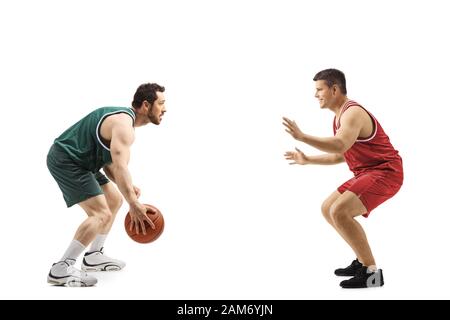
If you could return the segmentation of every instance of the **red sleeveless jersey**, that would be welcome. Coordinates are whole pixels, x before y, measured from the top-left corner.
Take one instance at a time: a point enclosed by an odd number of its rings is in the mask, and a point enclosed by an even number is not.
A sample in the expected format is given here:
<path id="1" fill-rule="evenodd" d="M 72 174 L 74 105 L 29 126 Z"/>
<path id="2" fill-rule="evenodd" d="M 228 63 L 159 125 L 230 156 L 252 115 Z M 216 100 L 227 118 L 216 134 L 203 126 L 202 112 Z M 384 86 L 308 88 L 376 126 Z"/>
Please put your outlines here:
<path id="1" fill-rule="evenodd" d="M 395 175 L 403 176 L 402 160 L 397 150 L 394 149 L 388 137 L 379 123 L 373 115 L 355 101 L 349 100 L 344 105 L 338 120 L 336 122 L 336 117 L 334 118 L 333 127 L 334 135 L 340 126 L 340 118 L 345 111 L 350 107 L 357 106 L 365 110 L 371 118 L 374 125 L 373 132 L 370 137 L 364 138 L 358 138 L 351 148 L 344 153 L 344 157 L 351 171 L 356 175 L 372 170 L 387 170 L 395 172 Z"/>

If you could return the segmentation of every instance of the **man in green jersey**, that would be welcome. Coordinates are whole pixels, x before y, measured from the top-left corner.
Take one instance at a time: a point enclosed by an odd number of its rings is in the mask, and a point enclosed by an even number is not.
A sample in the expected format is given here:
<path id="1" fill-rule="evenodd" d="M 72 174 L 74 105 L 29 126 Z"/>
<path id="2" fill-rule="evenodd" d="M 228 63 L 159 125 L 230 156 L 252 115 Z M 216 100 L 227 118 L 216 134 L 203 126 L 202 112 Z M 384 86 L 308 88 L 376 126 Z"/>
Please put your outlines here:
<path id="1" fill-rule="evenodd" d="M 127 201 L 132 219 L 131 227 L 146 234 L 145 221 L 154 229 L 153 223 L 146 215 L 147 208 L 138 201 L 140 190 L 132 184 L 132 180 L 128 167 L 131 146 L 135 139 L 134 128 L 151 123 L 159 125 L 166 110 L 164 94 L 165 88 L 155 83 L 147 83 L 138 87 L 132 103 L 132 108 L 122 107 L 104 107 L 95 110 L 76 123 L 59 136 L 51 147 L 47 157 L 47 165 L 63 194 L 64 199 L 68 207 L 77 204 L 86 212 L 87 217 L 78 228 L 72 241 L 59 262 L 54 263 L 48 275 L 48 282 L 56 285 L 77 286 L 93 286 L 98 280 L 85 272 L 88 271 L 99 271 L 120 270 L 125 266 L 125 262 L 106 256 L 103 252 L 103 246 L 107 235 L 122 204 L 123 198 Z M 80 270 L 74 267 L 75 261 L 90 243 L 90 249 L 85 253 Z M 100 173 L 101 168 L 106 175 Z M 110 181 L 116 183 L 117 188 Z"/>

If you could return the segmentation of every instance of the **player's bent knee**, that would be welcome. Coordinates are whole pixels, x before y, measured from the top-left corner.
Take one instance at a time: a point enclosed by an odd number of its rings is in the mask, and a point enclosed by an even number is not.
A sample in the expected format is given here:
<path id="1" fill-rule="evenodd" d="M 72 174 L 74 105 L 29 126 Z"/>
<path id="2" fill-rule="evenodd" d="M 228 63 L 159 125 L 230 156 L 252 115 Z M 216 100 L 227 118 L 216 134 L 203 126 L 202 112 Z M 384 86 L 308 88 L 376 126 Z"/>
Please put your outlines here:
<path id="1" fill-rule="evenodd" d="M 330 216 L 330 211 L 329 213 L 330 207 L 330 203 L 329 205 L 328 201 L 324 201 L 321 206 L 321 211 L 324 217 L 327 218 Z"/>
<path id="2" fill-rule="evenodd" d="M 326 200 L 322 203 L 321 208 L 321 210 L 322 214 L 327 221 L 332 224 L 331 211 L 331 207 L 333 203 L 331 201 L 327 200 Z"/>
<path id="3" fill-rule="evenodd" d="M 330 208 L 330 216 L 334 224 L 337 226 L 341 225 L 347 221 L 348 217 L 348 212 L 347 208 L 343 205 L 339 203 L 334 203 Z"/>
<path id="4" fill-rule="evenodd" d="M 106 225 L 111 222 L 112 218 L 112 214 L 110 210 L 105 209 L 105 210 L 98 211 L 95 216 L 97 217 L 99 221 L 102 226 Z"/>
<path id="5" fill-rule="evenodd" d="M 123 204 L 123 199 L 121 195 L 119 193 L 112 198 L 110 204 L 109 202 L 110 208 L 113 214 L 116 214 L 119 210 Z"/>

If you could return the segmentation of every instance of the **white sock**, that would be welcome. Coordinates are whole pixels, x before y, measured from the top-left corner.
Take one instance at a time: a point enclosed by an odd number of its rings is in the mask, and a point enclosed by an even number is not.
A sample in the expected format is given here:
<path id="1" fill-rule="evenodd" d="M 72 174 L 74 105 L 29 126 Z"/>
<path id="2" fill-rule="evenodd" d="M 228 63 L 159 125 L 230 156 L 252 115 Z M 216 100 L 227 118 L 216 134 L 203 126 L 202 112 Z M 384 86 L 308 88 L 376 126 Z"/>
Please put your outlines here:
<path id="1" fill-rule="evenodd" d="M 377 272 L 378 269 L 377 269 L 376 265 L 370 265 L 369 267 L 368 265 L 368 270 L 371 272 Z"/>
<path id="2" fill-rule="evenodd" d="M 68 248 L 61 259 L 61 261 L 63 261 L 67 259 L 71 259 L 76 260 L 80 254 L 84 251 L 85 247 L 83 244 L 78 241 L 74 239 L 73 239 Z"/>
<path id="3" fill-rule="evenodd" d="M 98 234 L 94 240 L 91 244 L 89 251 L 89 252 L 100 251 L 104 245 L 105 239 L 106 241 L 107 234 Z"/>

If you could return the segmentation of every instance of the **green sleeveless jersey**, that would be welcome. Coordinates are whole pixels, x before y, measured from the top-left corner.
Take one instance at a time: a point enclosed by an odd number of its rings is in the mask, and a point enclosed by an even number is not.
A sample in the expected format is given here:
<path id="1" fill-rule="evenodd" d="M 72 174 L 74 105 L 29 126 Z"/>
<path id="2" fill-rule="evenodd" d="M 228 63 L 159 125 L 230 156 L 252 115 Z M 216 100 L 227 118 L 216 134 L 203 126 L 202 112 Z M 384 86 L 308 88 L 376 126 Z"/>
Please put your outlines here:
<path id="1" fill-rule="evenodd" d="M 133 120 L 133 126 L 135 119 L 135 113 L 131 108 L 123 107 L 103 107 L 95 110 L 76 123 L 55 139 L 54 143 L 62 148 L 70 157 L 76 163 L 82 167 L 94 173 L 99 171 L 103 166 L 112 162 L 109 146 L 100 138 L 100 127 L 102 123 L 108 116 L 120 113 L 128 113 Z"/>

